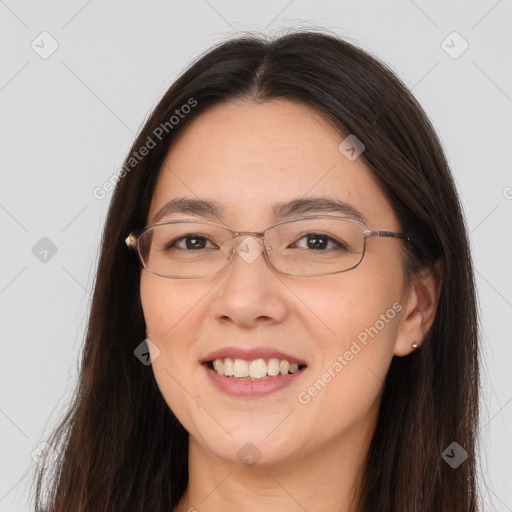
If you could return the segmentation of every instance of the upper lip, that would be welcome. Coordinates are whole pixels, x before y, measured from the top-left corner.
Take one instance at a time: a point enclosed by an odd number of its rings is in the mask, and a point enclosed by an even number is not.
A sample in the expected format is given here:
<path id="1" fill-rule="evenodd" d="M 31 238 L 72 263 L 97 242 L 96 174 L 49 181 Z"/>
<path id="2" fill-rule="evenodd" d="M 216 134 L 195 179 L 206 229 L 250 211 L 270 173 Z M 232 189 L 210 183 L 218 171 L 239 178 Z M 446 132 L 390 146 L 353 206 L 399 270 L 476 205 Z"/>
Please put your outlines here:
<path id="1" fill-rule="evenodd" d="M 271 347 L 264 347 L 264 346 L 249 348 L 233 347 L 224 347 L 211 352 L 201 359 L 200 362 L 202 364 L 219 359 L 225 358 L 240 359 L 251 361 L 258 359 L 269 359 L 274 358 L 286 360 L 291 363 L 296 363 L 300 365 L 308 365 L 305 361 L 292 355 L 279 351 Z"/>

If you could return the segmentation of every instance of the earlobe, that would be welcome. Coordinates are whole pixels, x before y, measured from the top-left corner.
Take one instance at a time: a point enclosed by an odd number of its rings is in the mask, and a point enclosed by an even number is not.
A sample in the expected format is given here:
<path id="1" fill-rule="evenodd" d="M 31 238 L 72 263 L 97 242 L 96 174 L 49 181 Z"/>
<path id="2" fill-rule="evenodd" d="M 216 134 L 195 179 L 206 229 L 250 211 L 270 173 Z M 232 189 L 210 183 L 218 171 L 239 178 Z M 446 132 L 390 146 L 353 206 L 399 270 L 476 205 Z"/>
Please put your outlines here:
<path id="1" fill-rule="evenodd" d="M 393 353 L 397 356 L 401 357 L 409 354 L 414 350 L 421 345 L 426 335 L 434 322 L 442 286 L 442 279 L 438 264 L 435 269 L 424 270 L 416 275 L 408 291 L 402 316 L 401 317 Z"/>

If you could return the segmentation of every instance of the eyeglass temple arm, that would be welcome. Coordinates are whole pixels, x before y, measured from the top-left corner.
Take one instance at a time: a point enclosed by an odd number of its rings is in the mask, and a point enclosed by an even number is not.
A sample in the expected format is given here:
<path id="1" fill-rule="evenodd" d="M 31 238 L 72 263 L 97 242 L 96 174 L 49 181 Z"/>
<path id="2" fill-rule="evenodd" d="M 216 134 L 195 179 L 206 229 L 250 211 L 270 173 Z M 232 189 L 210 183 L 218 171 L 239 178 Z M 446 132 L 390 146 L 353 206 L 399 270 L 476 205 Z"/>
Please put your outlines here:
<path id="1" fill-rule="evenodd" d="M 368 238 L 369 236 L 386 237 L 403 239 L 409 241 L 412 239 L 406 234 L 387 231 L 366 231 L 365 234 Z"/>

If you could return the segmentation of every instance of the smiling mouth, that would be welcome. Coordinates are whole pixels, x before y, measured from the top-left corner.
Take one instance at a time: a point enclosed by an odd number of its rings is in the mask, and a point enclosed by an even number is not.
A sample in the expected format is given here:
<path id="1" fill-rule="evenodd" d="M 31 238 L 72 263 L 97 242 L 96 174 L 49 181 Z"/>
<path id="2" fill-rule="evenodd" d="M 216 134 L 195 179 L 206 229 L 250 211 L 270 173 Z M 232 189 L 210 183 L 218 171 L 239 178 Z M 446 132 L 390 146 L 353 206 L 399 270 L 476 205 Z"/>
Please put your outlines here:
<path id="1" fill-rule="evenodd" d="M 237 380 L 256 381 L 270 379 L 285 375 L 296 373 L 301 371 L 308 366 L 303 364 L 291 363 L 284 359 L 273 358 L 267 359 L 260 358 L 253 360 L 247 360 L 235 358 L 220 358 L 204 363 L 209 369 L 222 376 Z"/>

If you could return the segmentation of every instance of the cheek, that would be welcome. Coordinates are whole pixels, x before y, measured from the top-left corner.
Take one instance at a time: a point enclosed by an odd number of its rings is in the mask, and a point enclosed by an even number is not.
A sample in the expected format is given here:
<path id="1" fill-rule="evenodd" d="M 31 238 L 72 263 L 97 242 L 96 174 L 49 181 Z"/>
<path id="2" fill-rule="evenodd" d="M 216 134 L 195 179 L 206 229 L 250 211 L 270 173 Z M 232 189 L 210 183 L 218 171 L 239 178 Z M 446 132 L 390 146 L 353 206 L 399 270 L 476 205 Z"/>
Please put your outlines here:
<path id="1" fill-rule="evenodd" d="M 318 358 L 309 379 L 303 402 L 310 401 L 336 411 L 331 416 L 334 421 L 340 421 L 344 411 L 363 412 L 374 402 L 382 386 L 392 358 L 401 310 L 402 276 L 400 266 L 393 268 L 375 264 L 369 258 L 366 266 L 327 280 L 321 289 L 298 292 L 304 297 L 309 297 L 304 302 L 315 315 L 307 315 L 311 319 L 307 328 L 312 337 L 317 349 Z"/>
<path id="2" fill-rule="evenodd" d="M 173 297 L 172 286 L 166 288 L 162 279 L 160 282 L 151 275 L 143 272 L 141 277 L 140 286 L 141 302 L 145 320 L 148 335 L 152 336 L 156 338 L 161 338 L 162 334 L 171 327 L 171 323 L 176 310 L 173 306 L 176 302 Z"/>
<path id="3" fill-rule="evenodd" d="M 183 329 L 184 325 L 190 325 L 198 321 L 198 316 L 202 308 L 201 299 L 204 294 L 204 289 L 200 289 L 189 282 L 186 287 L 179 283 L 146 273 L 142 273 L 140 284 L 141 302 L 148 336 L 158 342 L 162 343 L 164 348 L 172 341 L 173 345 L 182 338 L 175 336 L 176 331 Z"/>
<path id="4" fill-rule="evenodd" d="M 316 339 L 318 357 L 296 399 L 303 414 L 309 418 L 321 418 L 322 430 L 326 436 L 349 430 L 353 427 L 364 424 L 377 414 L 379 399 L 393 354 L 393 348 L 396 337 L 400 307 L 399 302 L 392 300 L 391 294 L 384 290 L 380 293 L 374 290 L 372 296 L 366 296 L 361 292 L 349 296 L 338 292 L 339 301 L 332 301 L 324 311 L 326 322 L 334 332 Z"/>
<path id="5" fill-rule="evenodd" d="M 349 272 L 325 277 L 325 281 L 319 281 L 315 287 L 294 285 L 293 290 L 302 303 L 303 318 L 308 318 L 308 330 L 313 336 L 316 342 L 323 345 L 322 349 L 327 353 L 342 350 L 353 339 L 359 337 L 363 342 L 368 329 L 376 324 L 381 338 L 393 338 L 395 331 L 394 327 L 399 307 L 393 304 L 399 304 L 402 296 L 402 276 L 400 267 L 394 268 L 375 263 L 369 259 L 365 267 L 359 267 Z"/>
<path id="6" fill-rule="evenodd" d="M 184 362 L 189 362 L 195 359 L 194 340 L 197 335 L 204 304 L 200 299 L 204 294 L 204 290 L 200 294 L 193 285 L 189 286 L 185 290 L 182 284 L 169 281 L 156 276 L 142 274 L 140 286 L 141 294 L 141 301 L 146 327 L 146 335 L 159 350 L 159 357 L 153 360 L 153 371 L 160 387 L 163 383 L 166 390 L 172 386 L 172 376 L 180 377 L 180 382 L 187 376 Z"/>
<path id="7" fill-rule="evenodd" d="M 141 300 L 146 326 L 147 335 L 158 350 L 158 357 L 151 356 L 154 376 L 164 400 L 187 430 L 190 428 L 189 419 L 201 413 L 198 406 L 201 397 L 193 383 L 201 366 L 190 363 L 200 357 L 194 351 L 194 340 L 197 335 L 200 316 L 203 306 L 200 300 L 204 293 L 199 293 L 193 285 L 188 284 L 186 291 L 181 284 L 143 273 L 140 284 Z"/>

